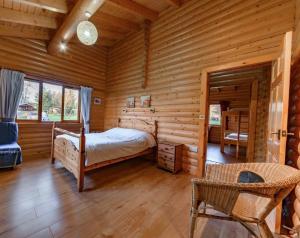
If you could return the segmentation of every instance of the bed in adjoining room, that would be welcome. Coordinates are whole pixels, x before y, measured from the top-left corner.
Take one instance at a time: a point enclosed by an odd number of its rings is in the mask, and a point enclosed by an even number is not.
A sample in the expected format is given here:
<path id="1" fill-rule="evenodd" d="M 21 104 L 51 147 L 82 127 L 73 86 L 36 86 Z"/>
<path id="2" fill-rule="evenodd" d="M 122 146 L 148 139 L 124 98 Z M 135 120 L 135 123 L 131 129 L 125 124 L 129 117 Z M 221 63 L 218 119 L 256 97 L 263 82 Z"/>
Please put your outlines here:
<path id="1" fill-rule="evenodd" d="M 94 133 L 84 134 L 84 128 L 82 128 L 80 134 L 77 134 L 57 127 L 53 123 L 52 150 L 52 164 L 56 160 L 60 161 L 63 166 L 74 175 L 77 180 L 78 187 L 78 191 L 83 191 L 84 185 L 84 176 L 86 172 L 112 164 L 120 162 L 129 159 L 145 155 L 155 155 L 157 134 L 157 122 L 155 121 L 151 122 L 138 119 L 126 119 L 124 120 L 118 119 L 118 127 L 106 131 L 101 133 Z"/>

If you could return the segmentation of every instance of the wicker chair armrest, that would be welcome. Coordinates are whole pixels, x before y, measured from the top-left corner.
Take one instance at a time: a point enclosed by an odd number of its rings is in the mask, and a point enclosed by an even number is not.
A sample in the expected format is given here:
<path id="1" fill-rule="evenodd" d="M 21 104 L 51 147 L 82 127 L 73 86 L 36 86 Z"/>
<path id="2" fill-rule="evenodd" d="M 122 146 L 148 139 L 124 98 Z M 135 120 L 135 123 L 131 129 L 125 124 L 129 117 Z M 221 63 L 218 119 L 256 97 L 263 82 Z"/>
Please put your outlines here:
<path id="1" fill-rule="evenodd" d="M 239 193 L 243 192 L 244 193 L 249 193 L 264 197 L 269 196 L 267 197 L 274 195 L 278 190 L 278 188 L 272 183 L 246 183 L 228 182 L 224 182 L 209 180 L 207 179 L 195 178 L 191 180 L 194 188 L 196 186 L 198 189 L 203 190 L 201 187 L 206 187 L 207 190 L 212 189 L 218 189 L 221 191 L 236 191 Z"/>

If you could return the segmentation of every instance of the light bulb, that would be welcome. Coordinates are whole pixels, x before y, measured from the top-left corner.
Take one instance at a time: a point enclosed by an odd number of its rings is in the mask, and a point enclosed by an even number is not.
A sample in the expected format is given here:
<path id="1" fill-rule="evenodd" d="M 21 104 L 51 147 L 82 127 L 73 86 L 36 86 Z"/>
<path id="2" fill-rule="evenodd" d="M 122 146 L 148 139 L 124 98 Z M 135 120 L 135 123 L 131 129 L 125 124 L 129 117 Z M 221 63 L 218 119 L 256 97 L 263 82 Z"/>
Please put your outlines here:
<path id="1" fill-rule="evenodd" d="M 85 32 L 84 30 L 84 34 L 86 37 L 90 37 L 90 32 L 86 30 Z"/>
<path id="2" fill-rule="evenodd" d="M 87 11 L 86 10 L 85 15 L 88 19 L 89 18 L 93 15 L 89 12 Z"/>
<path id="3" fill-rule="evenodd" d="M 61 51 L 65 52 L 63 51 L 65 51 L 67 47 L 66 43 L 62 42 L 61 42 L 59 46 Z"/>

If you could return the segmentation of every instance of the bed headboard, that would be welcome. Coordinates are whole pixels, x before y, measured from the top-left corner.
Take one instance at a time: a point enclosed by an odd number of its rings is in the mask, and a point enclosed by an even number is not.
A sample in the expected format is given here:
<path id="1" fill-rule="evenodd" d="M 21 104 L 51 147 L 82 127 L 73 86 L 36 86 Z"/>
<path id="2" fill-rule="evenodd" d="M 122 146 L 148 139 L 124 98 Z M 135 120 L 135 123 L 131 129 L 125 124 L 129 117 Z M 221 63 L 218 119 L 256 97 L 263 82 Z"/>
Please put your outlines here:
<path id="1" fill-rule="evenodd" d="M 118 118 L 118 122 L 117 126 L 119 127 L 126 128 L 136 129 L 140 130 L 145 131 L 153 135 L 156 140 L 157 138 L 158 128 L 158 124 L 157 120 L 146 120 L 135 118 Z"/>

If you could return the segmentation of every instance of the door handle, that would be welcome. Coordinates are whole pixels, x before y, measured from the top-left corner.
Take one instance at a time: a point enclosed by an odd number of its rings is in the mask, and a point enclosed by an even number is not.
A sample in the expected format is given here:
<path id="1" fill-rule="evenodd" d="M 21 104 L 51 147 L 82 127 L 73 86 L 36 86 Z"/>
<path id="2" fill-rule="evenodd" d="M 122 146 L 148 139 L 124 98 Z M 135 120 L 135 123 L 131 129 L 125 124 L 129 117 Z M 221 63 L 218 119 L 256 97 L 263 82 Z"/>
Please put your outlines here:
<path id="1" fill-rule="evenodd" d="M 286 130 L 282 130 L 281 132 L 280 128 L 277 132 L 273 132 L 270 134 L 275 135 L 277 135 L 278 140 L 280 140 L 281 136 L 284 137 L 290 136 L 294 136 L 294 133 L 285 131 Z"/>
<path id="2" fill-rule="evenodd" d="M 282 136 L 285 137 L 290 136 L 294 136 L 294 133 L 285 131 L 284 129 L 282 132 Z"/>
<path id="3" fill-rule="evenodd" d="M 280 140 L 281 136 L 281 131 L 279 128 L 277 132 L 271 132 L 271 135 L 277 135 L 277 139 Z"/>

